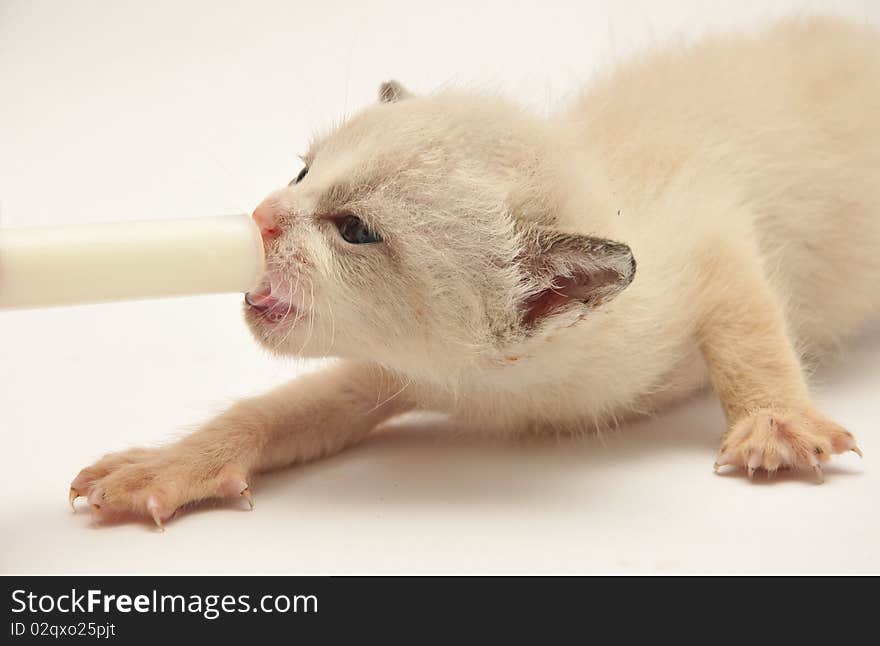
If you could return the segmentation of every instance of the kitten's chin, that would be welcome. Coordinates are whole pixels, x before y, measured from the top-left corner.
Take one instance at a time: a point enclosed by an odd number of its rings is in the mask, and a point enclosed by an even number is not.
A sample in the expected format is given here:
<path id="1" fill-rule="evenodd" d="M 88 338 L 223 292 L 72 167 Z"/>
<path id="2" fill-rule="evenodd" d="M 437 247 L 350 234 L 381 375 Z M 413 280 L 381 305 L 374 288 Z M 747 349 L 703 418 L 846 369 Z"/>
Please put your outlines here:
<path id="1" fill-rule="evenodd" d="M 265 301 L 258 307 L 246 299 L 243 305 L 243 313 L 245 321 L 255 338 L 263 345 L 277 352 L 284 352 L 284 348 L 280 347 L 284 341 L 293 335 L 295 331 L 307 318 L 306 314 L 291 304 L 275 300 Z"/>
<path id="2" fill-rule="evenodd" d="M 245 303 L 242 308 L 245 322 L 254 338 L 262 347 L 278 357 L 323 358 L 331 355 L 333 350 L 331 339 L 323 335 L 314 322 L 309 320 L 309 313 L 299 309 L 283 307 L 279 304 L 278 320 L 273 320 L 272 316 Z"/>

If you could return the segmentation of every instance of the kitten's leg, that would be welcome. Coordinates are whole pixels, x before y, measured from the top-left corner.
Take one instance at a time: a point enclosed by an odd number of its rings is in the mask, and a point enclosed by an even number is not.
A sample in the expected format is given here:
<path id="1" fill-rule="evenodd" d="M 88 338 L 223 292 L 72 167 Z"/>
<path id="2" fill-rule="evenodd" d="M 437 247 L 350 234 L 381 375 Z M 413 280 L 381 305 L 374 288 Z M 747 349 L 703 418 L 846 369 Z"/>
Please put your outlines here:
<path id="1" fill-rule="evenodd" d="M 96 518 L 120 514 L 150 515 L 159 526 L 185 504 L 213 497 L 244 497 L 252 505 L 249 481 L 250 475 L 331 454 L 361 439 L 381 422 L 410 408 L 400 380 L 373 364 L 341 363 L 327 369 L 301 377 L 264 395 L 242 400 L 192 434 L 170 445 L 152 449 L 140 448 L 109 455 L 81 471 L 71 484 L 71 505 L 77 496 L 86 496 Z"/>
<path id="2" fill-rule="evenodd" d="M 833 454 L 851 450 L 861 454 L 851 433 L 824 417 L 812 404 L 800 362 L 788 335 L 782 310 L 764 276 L 757 254 L 748 249 L 729 246 L 723 251 L 716 248 L 703 264 L 705 281 L 702 285 L 698 299 L 701 307 L 698 335 L 700 346 L 708 364 L 712 383 L 721 400 L 728 419 L 729 428 L 723 438 L 716 466 L 732 465 L 746 469 L 750 478 L 758 468 L 771 472 L 781 468 L 805 468 L 814 470 L 818 480 L 823 480 L 821 465 Z"/>

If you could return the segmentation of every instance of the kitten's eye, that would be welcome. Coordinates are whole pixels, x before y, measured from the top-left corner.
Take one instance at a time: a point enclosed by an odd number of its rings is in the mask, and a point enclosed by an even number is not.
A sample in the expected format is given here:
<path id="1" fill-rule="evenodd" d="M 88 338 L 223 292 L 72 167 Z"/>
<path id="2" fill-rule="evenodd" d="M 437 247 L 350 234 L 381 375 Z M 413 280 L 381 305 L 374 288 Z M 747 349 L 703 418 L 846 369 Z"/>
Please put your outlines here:
<path id="1" fill-rule="evenodd" d="M 306 165 L 300 172 L 295 179 L 290 182 L 288 186 L 291 186 L 297 184 L 304 179 L 304 178 L 308 173 L 309 169 Z"/>
<path id="2" fill-rule="evenodd" d="M 343 239 L 350 244 L 361 244 L 376 243 L 381 241 L 381 237 L 377 234 L 373 232 L 357 217 L 353 215 L 348 215 L 336 221 L 337 227 Z"/>

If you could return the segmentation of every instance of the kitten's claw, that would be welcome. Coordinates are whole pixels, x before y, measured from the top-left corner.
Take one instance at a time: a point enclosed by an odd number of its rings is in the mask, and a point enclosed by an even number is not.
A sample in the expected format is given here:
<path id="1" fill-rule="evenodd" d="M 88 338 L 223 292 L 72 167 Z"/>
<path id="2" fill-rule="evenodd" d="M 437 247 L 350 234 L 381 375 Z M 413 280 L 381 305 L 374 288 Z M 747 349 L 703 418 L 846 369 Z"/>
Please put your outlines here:
<path id="1" fill-rule="evenodd" d="M 217 494 L 232 497 L 239 496 L 245 499 L 248 503 L 251 510 L 255 507 L 253 497 L 247 482 L 241 474 L 236 474 L 226 478 Z"/>
<path id="2" fill-rule="evenodd" d="M 851 450 L 853 452 L 857 454 L 860 458 L 864 458 L 863 452 L 861 450 L 858 446 L 854 446 Z"/>
<path id="3" fill-rule="evenodd" d="M 160 532 L 164 532 L 165 531 L 160 510 L 159 504 L 154 496 L 149 496 L 147 503 L 147 509 Z"/>
<path id="4" fill-rule="evenodd" d="M 762 467 L 763 461 L 763 451 L 759 449 L 759 450 L 753 452 L 750 457 L 747 466 L 747 471 L 749 479 L 753 479 L 757 469 Z"/>
<path id="5" fill-rule="evenodd" d="M 822 469 L 820 465 L 816 464 L 817 465 L 813 465 L 813 470 L 816 477 L 817 484 L 824 484 L 824 474 Z"/>
<path id="6" fill-rule="evenodd" d="M 74 503 L 75 501 L 80 495 L 74 487 L 70 487 L 69 494 L 69 504 L 73 512 L 76 511 Z"/>
<path id="7" fill-rule="evenodd" d="M 717 458 L 713 466 L 713 469 L 716 474 L 720 473 L 721 468 L 726 465 L 730 464 L 731 458 L 730 454 L 728 452 L 722 451 Z"/>

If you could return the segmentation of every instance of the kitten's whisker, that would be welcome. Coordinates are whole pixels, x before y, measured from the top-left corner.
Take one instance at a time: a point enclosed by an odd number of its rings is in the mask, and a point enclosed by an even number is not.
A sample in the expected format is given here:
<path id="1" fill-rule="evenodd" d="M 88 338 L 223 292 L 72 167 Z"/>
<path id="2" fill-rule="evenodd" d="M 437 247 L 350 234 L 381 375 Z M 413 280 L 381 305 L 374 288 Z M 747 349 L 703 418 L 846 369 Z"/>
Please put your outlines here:
<path id="1" fill-rule="evenodd" d="M 373 408 L 367 411 L 367 413 L 373 412 L 391 401 L 401 394 L 405 390 L 410 386 L 412 382 L 411 376 L 404 385 L 400 389 L 390 396 L 381 402 L 377 403 Z"/>
<path id="2" fill-rule="evenodd" d="M 309 321 L 309 326 L 306 338 L 300 350 L 300 354 L 301 354 L 310 341 L 313 333 L 314 325 L 314 307 L 315 303 L 314 294 L 314 283 L 309 279 L 310 300 L 308 309 Z"/>
<path id="3" fill-rule="evenodd" d="M 326 358 L 329 353 L 332 352 L 335 340 L 335 318 L 333 310 L 329 300 L 326 303 L 328 311 L 329 321 L 330 321 L 331 333 L 329 339 L 329 344 L 322 355 Z"/>
<path id="4" fill-rule="evenodd" d="M 291 285 L 289 281 L 287 281 L 288 291 L 287 304 L 288 302 L 288 308 L 284 316 L 285 318 L 289 316 L 293 308 L 293 302 L 300 277 L 296 275 L 297 281 L 295 285 Z M 296 319 L 292 324 L 288 324 L 287 332 L 283 335 L 273 347 L 273 350 L 277 351 L 288 339 L 296 323 Z M 297 311 L 297 318 L 299 313 Z"/>

